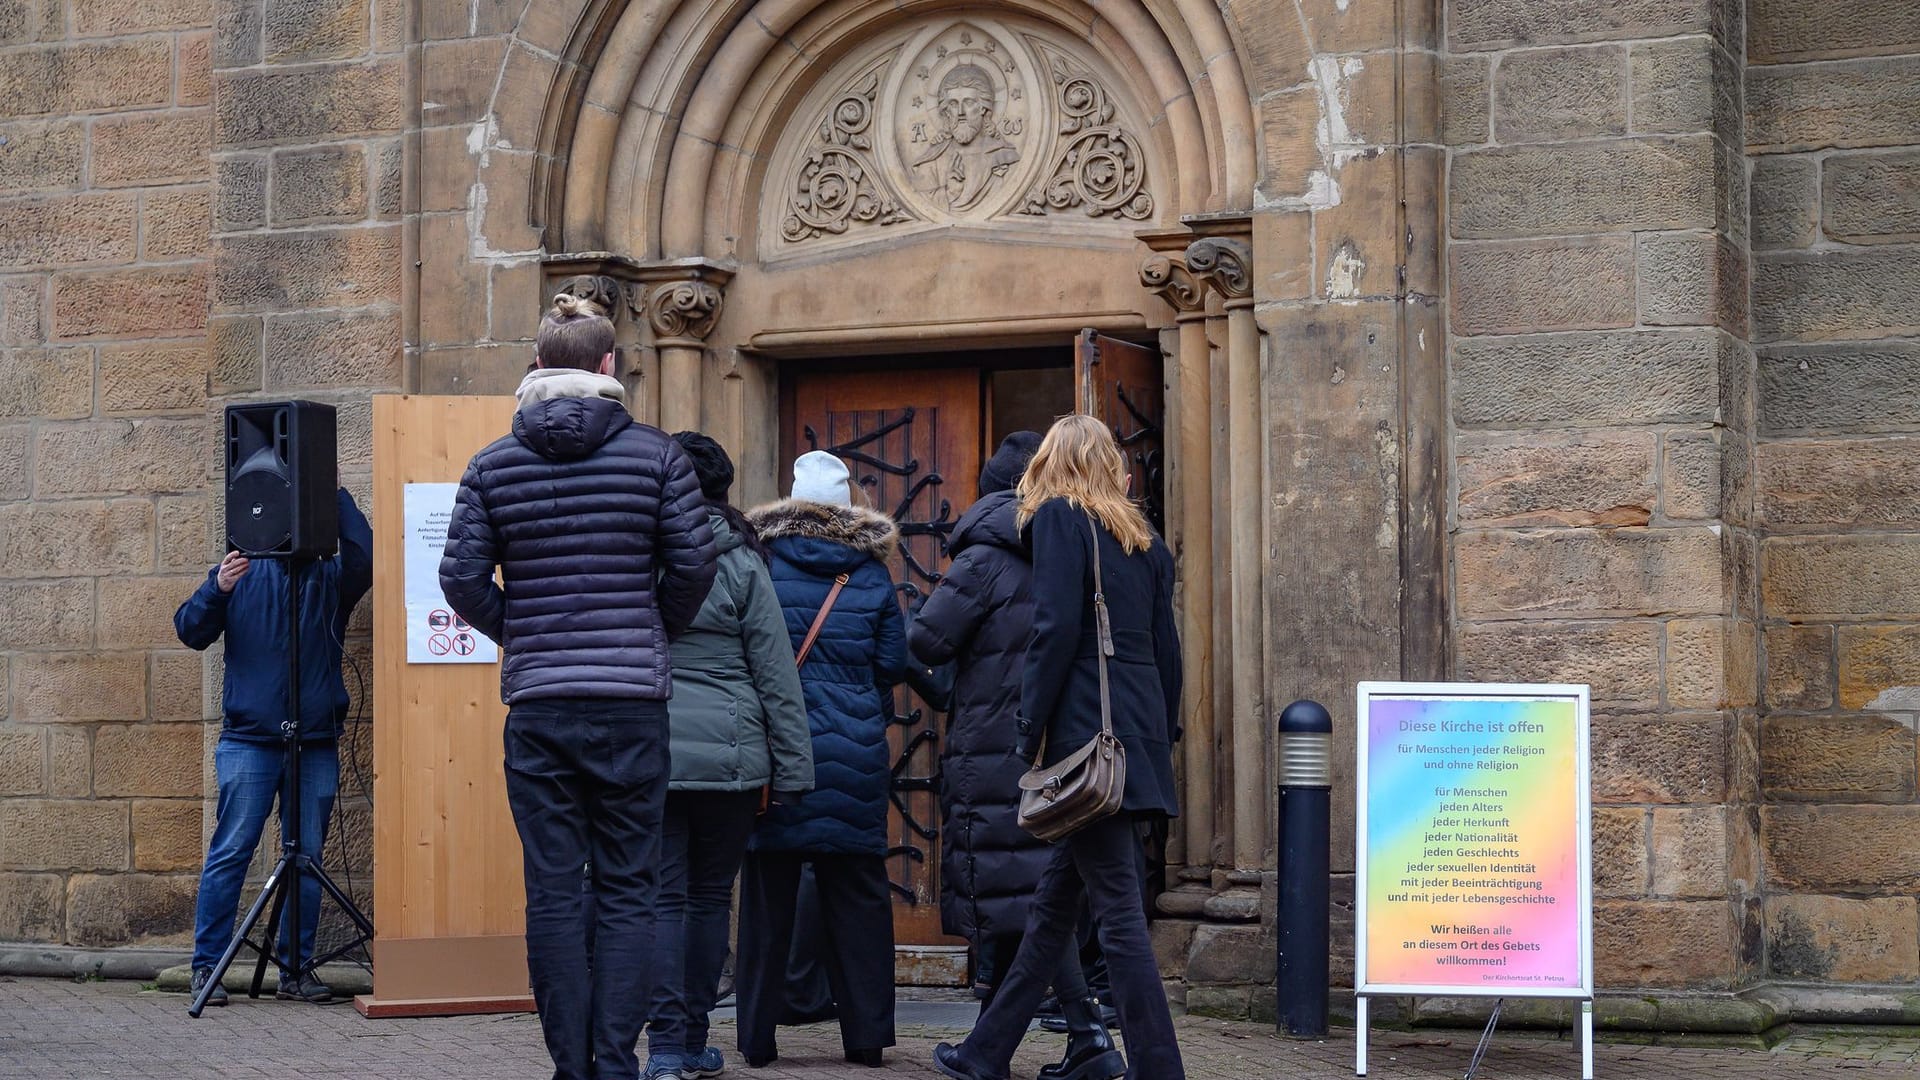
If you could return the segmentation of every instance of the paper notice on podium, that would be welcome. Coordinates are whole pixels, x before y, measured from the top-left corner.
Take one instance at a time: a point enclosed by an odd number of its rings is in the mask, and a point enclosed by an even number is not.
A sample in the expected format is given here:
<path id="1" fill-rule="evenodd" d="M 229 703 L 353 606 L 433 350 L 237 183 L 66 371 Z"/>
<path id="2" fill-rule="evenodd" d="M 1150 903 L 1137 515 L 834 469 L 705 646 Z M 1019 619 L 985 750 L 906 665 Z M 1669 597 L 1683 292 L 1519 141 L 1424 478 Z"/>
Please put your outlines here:
<path id="1" fill-rule="evenodd" d="M 403 508 L 407 663 L 467 663 L 490 664 L 498 661 L 498 647 L 455 614 L 445 600 L 438 576 L 458 487 L 455 483 L 413 483 L 404 485 Z"/>

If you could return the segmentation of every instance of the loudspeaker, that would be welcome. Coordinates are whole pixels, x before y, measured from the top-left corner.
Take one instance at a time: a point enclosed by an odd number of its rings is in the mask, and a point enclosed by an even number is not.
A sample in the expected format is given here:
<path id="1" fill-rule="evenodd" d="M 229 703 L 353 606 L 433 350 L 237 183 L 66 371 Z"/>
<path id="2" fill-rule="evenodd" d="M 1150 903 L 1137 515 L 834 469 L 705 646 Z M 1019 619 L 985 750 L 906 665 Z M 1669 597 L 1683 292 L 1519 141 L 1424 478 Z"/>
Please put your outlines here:
<path id="1" fill-rule="evenodd" d="M 334 555 L 338 545 L 336 414 L 332 406 L 306 401 L 229 405 L 226 411 L 226 524 L 229 548 L 249 556 L 319 558 Z"/>

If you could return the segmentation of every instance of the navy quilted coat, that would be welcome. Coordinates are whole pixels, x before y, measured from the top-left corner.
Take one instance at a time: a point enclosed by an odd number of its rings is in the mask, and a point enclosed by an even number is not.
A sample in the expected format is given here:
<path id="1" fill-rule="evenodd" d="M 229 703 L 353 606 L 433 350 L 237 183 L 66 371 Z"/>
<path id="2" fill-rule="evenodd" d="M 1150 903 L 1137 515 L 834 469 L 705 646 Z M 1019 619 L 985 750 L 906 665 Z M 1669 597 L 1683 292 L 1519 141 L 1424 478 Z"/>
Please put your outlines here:
<path id="1" fill-rule="evenodd" d="M 1019 779 L 1028 765 L 1014 753 L 1026 653 L 1033 629 L 1032 564 L 1015 521 L 1015 495 L 1005 490 L 983 497 L 958 522 L 948 543 L 953 562 L 908 629 L 908 642 L 915 659 L 931 667 L 957 661 L 952 706 L 941 760 L 942 844 L 941 910 L 944 931 L 974 940 L 1021 933 L 1041 874 L 1053 849 L 1018 826 Z"/>
<path id="2" fill-rule="evenodd" d="M 754 849 L 839 854 L 884 855 L 888 846 L 886 828 L 892 770 L 887 735 L 891 688 L 903 679 L 907 661 L 903 618 L 885 561 L 899 542 L 897 529 L 889 517 L 864 509 L 790 500 L 754 511 L 748 516 L 772 555 L 771 574 L 792 644 L 797 652 L 839 573 L 849 577 L 800 673 L 813 749 L 815 787 L 798 805 L 775 805 L 764 816 L 751 843 Z"/>
<path id="3" fill-rule="evenodd" d="M 668 642 L 693 622 L 716 575 L 717 558 L 704 498 L 686 453 L 660 430 L 634 422 L 621 401 L 608 396 L 554 396 L 528 401 L 526 392 L 510 433 L 475 455 L 461 483 L 440 570 L 442 589 L 455 612 L 503 647 L 502 690 L 506 703 L 567 697 L 667 700 L 672 693 Z M 612 394 L 619 384 L 571 372 L 552 382 Z M 505 586 L 493 580 L 498 565 Z"/>

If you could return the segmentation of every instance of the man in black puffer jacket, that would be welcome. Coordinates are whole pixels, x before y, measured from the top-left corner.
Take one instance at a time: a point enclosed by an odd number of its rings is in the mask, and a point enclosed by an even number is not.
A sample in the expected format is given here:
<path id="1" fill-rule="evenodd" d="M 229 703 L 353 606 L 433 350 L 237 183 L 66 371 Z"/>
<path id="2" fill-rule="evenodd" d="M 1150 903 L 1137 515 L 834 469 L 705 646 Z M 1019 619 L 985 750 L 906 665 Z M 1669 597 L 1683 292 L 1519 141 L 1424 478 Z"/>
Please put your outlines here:
<path id="1" fill-rule="evenodd" d="M 587 302 L 563 294 L 538 330 L 536 367 L 522 383 L 512 432 L 476 454 L 461 483 L 440 573 L 443 590 L 454 611 L 502 646 L 506 782 L 525 858 L 527 952 L 532 985 L 558 1080 L 623 1080 L 639 1075 L 635 1047 L 647 1012 L 652 908 L 669 771 L 667 699 L 671 696 L 669 641 L 692 623 L 712 584 L 718 561 L 705 502 L 685 451 L 658 429 L 634 422 L 613 369 L 613 326 Z M 594 874 L 593 954 L 589 963 L 582 871 L 591 856 Z"/>

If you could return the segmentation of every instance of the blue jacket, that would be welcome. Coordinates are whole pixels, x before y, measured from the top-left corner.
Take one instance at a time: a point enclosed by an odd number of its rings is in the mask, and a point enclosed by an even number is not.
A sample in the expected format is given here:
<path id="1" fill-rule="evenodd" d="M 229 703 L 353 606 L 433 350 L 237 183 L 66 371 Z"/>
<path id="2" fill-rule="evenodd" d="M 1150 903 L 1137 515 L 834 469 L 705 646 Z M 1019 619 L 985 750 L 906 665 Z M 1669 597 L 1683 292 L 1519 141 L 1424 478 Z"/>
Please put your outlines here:
<path id="1" fill-rule="evenodd" d="M 753 512 L 749 518 L 772 554 L 771 574 L 791 642 L 797 653 L 839 573 L 849 577 L 800 672 L 814 759 L 814 790 L 797 805 L 771 806 L 751 842 L 754 849 L 882 856 L 888 849 L 887 826 L 892 767 L 888 731 L 893 687 L 903 679 L 907 661 L 902 614 L 886 562 L 898 545 L 898 531 L 891 519 L 870 510 L 788 500 Z"/>
<path id="2" fill-rule="evenodd" d="M 287 710 L 287 655 L 289 648 L 287 563 L 278 559 L 255 559 L 230 594 L 218 589 L 218 566 L 175 613 L 175 630 L 184 645 L 202 651 L 224 635 L 226 640 L 223 691 L 223 735 L 248 742 L 277 742 Z M 345 489 L 338 491 L 339 549 L 337 555 L 310 563 L 300 574 L 300 610 L 301 741 L 328 741 L 338 738 L 351 703 L 341 673 L 344 635 L 352 612 L 372 584 L 372 532 L 368 521 Z"/>
<path id="3" fill-rule="evenodd" d="M 502 697 L 508 704 L 554 698 L 667 700 L 672 692 L 669 641 L 687 628 L 700 610 L 718 568 L 707 508 L 690 460 L 678 444 L 653 427 L 636 423 L 619 399 L 617 381 L 576 371 L 548 370 L 524 385 L 512 431 L 475 455 L 461 483 L 440 570 L 442 590 L 453 610 L 502 647 Z"/>

